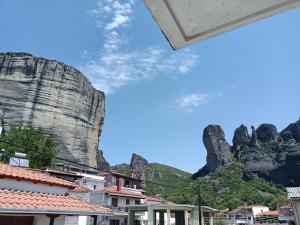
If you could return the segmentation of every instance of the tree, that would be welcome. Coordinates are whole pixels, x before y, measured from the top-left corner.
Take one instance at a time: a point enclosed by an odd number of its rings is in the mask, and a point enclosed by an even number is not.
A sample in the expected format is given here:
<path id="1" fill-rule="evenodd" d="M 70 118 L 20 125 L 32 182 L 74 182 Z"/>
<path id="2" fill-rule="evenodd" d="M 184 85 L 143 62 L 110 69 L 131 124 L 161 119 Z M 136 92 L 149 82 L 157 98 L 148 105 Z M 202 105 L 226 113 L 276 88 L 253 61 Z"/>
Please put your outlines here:
<path id="1" fill-rule="evenodd" d="M 9 131 L 0 135 L 0 149 L 2 149 L 2 154 L 0 158 L 0 161 L 8 163 L 9 159 L 17 152 L 26 153 L 29 160 L 29 164 L 31 168 L 39 168 L 53 165 L 55 162 L 55 158 L 58 152 L 57 149 L 57 143 L 51 138 L 45 135 L 42 128 L 38 128 L 28 127 L 21 125 L 11 125 Z"/>

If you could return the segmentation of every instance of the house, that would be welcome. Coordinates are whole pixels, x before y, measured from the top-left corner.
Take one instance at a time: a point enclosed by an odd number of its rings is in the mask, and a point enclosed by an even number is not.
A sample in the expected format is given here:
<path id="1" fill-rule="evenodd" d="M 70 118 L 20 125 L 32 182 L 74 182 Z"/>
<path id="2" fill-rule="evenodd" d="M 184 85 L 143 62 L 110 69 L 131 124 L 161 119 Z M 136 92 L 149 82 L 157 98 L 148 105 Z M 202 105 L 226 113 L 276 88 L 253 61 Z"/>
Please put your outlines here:
<path id="1" fill-rule="evenodd" d="M 288 199 L 290 200 L 294 215 L 296 225 L 300 225 L 300 187 L 288 187 L 286 188 L 288 195 Z"/>
<path id="2" fill-rule="evenodd" d="M 52 168 L 45 168 L 41 171 L 49 175 L 55 177 L 72 182 L 76 182 L 78 180 L 82 178 L 83 177 L 79 174 L 71 171 L 65 171 Z"/>
<path id="3" fill-rule="evenodd" d="M 257 215 L 257 214 L 262 213 L 269 211 L 269 207 L 264 206 L 260 205 L 253 205 L 251 206 L 241 206 L 237 208 L 225 213 L 226 217 L 231 225 L 240 225 L 253 224 L 255 223 L 255 219 Z"/>
<path id="4" fill-rule="evenodd" d="M 280 207 L 279 206 L 278 215 L 278 220 L 282 223 L 286 225 L 294 225 L 295 223 L 295 219 L 294 214 L 291 203 L 286 204 L 288 205 L 284 205 Z"/>
<path id="5" fill-rule="evenodd" d="M 254 219 L 254 224 L 275 224 L 273 223 L 279 224 L 279 220 L 278 218 L 279 214 L 279 210 L 275 210 L 271 211 L 268 211 L 260 213 L 257 214 L 255 220 Z"/>
<path id="6" fill-rule="evenodd" d="M 113 215 L 109 217 L 102 217 L 101 221 L 105 224 L 114 225 L 123 225 L 127 224 L 127 218 L 128 214 L 125 206 L 134 205 L 139 205 L 144 203 L 145 199 L 145 191 L 137 188 L 140 187 L 140 180 L 135 178 L 128 177 L 118 173 L 102 173 L 98 175 L 105 177 L 105 186 L 101 189 L 97 189 L 91 192 L 90 201 L 96 204 L 102 205 L 112 209 Z M 135 220 L 139 222 L 143 214 L 136 214 Z"/>
<path id="7" fill-rule="evenodd" d="M 9 165 L 0 163 L 0 217 L 1 225 L 58 225 L 80 225 L 79 216 L 87 216 L 93 218 L 93 224 L 97 224 L 97 220 L 99 216 L 103 216 L 110 215 L 111 211 L 110 209 L 86 202 L 77 197 L 70 194 L 70 191 L 76 189 L 76 184 L 54 177 L 52 177 L 40 171 L 36 170 Z"/>
<path id="8" fill-rule="evenodd" d="M 137 189 L 141 189 L 141 185 L 142 181 L 141 179 L 135 178 L 133 173 L 131 173 L 131 176 L 126 176 L 122 174 L 114 172 L 108 172 L 104 173 L 97 174 L 100 176 L 104 176 L 105 178 L 106 183 L 105 186 L 110 186 L 114 185 L 116 186 L 119 182 L 119 181 L 121 182 L 123 187 L 128 188 Z"/>

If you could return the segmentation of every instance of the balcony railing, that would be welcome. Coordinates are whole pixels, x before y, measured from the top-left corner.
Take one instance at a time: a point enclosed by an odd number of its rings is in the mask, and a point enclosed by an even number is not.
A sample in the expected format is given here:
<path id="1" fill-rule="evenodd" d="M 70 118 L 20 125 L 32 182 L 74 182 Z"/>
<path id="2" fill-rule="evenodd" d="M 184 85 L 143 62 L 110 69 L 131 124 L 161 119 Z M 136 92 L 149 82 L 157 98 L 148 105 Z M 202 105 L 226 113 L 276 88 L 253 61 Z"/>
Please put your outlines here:
<path id="1" fill-rule="evenodd" d="M 126 208 L 127 207 L 113 207 L 112 210 L 114 212 L 120 213 L 124 213 L 128 211 Z"/>

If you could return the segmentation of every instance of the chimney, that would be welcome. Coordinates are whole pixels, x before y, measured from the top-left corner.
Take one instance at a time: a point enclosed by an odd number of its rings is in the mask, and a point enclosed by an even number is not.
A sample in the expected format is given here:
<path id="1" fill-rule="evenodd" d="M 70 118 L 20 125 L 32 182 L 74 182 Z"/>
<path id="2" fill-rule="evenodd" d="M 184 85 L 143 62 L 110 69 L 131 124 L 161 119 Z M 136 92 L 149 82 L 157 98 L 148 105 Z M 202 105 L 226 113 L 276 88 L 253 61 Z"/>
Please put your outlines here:
<path id="1" fill-rule="evenodd" d="M 118 179 L 117 187 L 117 191 L 122 191 L 122 180 L 120 179 Z"/>

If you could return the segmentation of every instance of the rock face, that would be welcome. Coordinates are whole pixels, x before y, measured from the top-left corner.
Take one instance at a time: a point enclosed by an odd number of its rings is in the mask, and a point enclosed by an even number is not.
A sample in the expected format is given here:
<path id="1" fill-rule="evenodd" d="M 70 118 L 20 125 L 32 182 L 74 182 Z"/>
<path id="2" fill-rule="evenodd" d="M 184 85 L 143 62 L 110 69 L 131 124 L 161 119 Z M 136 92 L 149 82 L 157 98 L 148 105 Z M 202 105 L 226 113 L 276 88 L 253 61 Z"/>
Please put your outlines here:
<path id="1" fill-rule="evenodd" d="M 149 164 L 147 160 L 141 156 L 134 153 L 132 155 L 130 166 L 131 170 L 135 173 L 136 177 L 142 180 L 141 185 L 143 187 L 147 186 L 146 185 L 145 180 L 146 180 L 145 173 L 148 168 L 149 168 Z"/>
<path id="2" fill-rule="evenodd" d="M 292 123 L 279 134 L 276 127 L 271 124 L 262 124 L 256 130 L 253 126 L 251 138 L 246 127 L 242 125 L 234 131 L 233 144 L 231 148 L 234 158 L 240 162 L 242 166 L 244 179 L 248 180 L 256 177 L 260 177 L 270 182 L 285 185 L 292 185 L 290 186 L 300 185 L 300 142 L 298 138 L 299 133 L 300 121 L 295 122 L 297 123 Z M 227 143 L 221 128 L 214 125 L 204 129 L 204 136 L 207 136 L 204 142 L 207 152 L 207 164 L 191 177 L 194 179 L 207 175 L 208 173 L 227 165 L 225 164 L 219 163 L 223 161 L 231 163 L 227 150 L 225 150 L 226 154 L 220 154 L 220 147 L 221 143 Z M 224 149 L 228 149 L 228 147 L 224 147 Z"/>
<path id="3" fill-rule="evenodd" d="M 297 142 L 300 142 L 300 117 L 299 120 L 297 122 L 293 123 L 292 123 L 280 133 L 280 135 L 285 142 L 291 140 L 289 139 L 293 139 Z"/>
<path id="4" fill-rule="evenodd" d="M 98 169 L 104 171 L 104 172 L 109 170 L 110 165 L 106 160 L 104 157 L 103 152 L 102 150 L 98 150 L 97 153 L 96 157 L 97 167 Z"/>
<path id="5" fill-rule="evenodd" d="M 235 130 L 233 140 L 233 145 L 234 149 L 239 149 L 241 146 L 250 144 L 250 138 L 251 138 L 249 134 L 248 135 L 248 131 L 247 127 L 242 124 L 240 127 Z"/>
<path id="6" fill-rule="evenodd" d="M 207 152 L 207 156 L 206 158 L 207 164 L 195 174 L 194 174 L 192 178 L 194 179 L 200 176 L 204 176 L 206 174 L 210 172 L 216 171 L 217 169 L 222 167 L 231 165 L 233 156 L 230 150 L 231 148 L 227 141 L 225 140 L 225 136 L 224 132 L 220 126 L 218 125 L 209 125 L 204 129 L 203 136 L 203 142 L 206 148 Z"/>
<path id="7" fill-rule="evenodd" d="M 87 164 L 91 166 L 96 166 L 96 155 L 98 147 L 100 133 L 104 118 L 104 105 L 105 97 L 103 92 L 95 90 L 86 77 L 79 71 L 72 67 L 56 61 L 38 57 L 25 53 L 0 53 L 0 110 L 3 114 L 4 128 L 8 129 L 10 124 L 15 124 L 22 123 L 25 125 L 36 127 L 42 127 L 48 135 L 54 138 L 58 142 L 59 156 L 63 158 L 76 161 Z"/>
<path id="8" fill-rule="evenodd" d="M 277 128 L 272 124 L 263 124 L 259 126 L 256 131 L 257 135 L 257 137 L 260 141 L 264 142 L 268 142 L 277 141 L 277 140 L 279 136 L 278 131 L 277 133 Z"/>
<path id="9" fill-rule="evenodd" d="M 149 167 L 149 164 L 147 160 L 141 156 L 137 154 L 133 153 L 132 156 L 130 166 L 133 170 L 140 171 L 144 170 Z"/>

